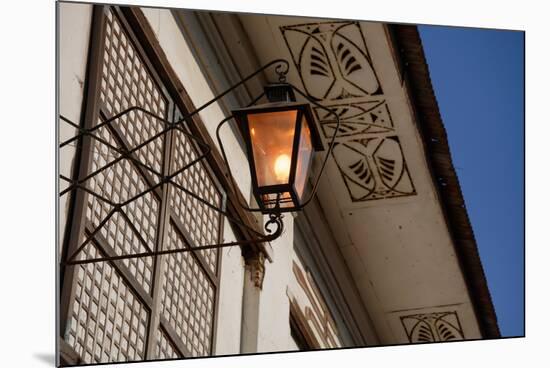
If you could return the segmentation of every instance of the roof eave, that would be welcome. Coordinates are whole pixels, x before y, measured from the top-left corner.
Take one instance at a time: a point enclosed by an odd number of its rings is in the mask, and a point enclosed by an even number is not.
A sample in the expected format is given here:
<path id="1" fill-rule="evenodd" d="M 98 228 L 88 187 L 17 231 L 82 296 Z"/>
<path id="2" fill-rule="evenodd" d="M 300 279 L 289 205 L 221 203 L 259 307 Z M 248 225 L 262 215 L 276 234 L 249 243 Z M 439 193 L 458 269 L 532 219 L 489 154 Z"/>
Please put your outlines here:
<path id="1" fill-rule="evenodd" d="M 474 234 L 468 215 L 457 175 L 453 165 L 445 128 L 440 113 L 431 81 L 428 67 L 417 27 L 413 25 L 388 25 L 388 29 L 395 45 L 393 52 L 402 74 L 403 81 L 416 114 L 416 121 L 423 141 L 426 158 L 432 177 L 453 242 L 477 318 L 480 330 L 483 338 L 497 338 L 501 337 L 494 308 L 479 254 Z"/>

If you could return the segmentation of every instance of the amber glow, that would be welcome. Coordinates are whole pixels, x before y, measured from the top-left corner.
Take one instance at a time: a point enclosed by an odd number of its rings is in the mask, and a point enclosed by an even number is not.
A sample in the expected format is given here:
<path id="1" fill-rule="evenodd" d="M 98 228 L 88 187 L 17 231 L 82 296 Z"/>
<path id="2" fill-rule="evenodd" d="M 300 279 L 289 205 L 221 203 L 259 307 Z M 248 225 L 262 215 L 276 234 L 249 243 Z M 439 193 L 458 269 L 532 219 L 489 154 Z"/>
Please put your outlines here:
<path id="1" fill-rule="evenodd" d="M 286 184 L 289 182 L 293 143 L 297 112 L 294 110 L 290 111 L 284 111 L 252 114 L 248 116 L 250 133 L 258 186 L 260 187 L 273 185 Z"/>
<path id="2" fill-rule="evenodd" d="M 281 154 L 276 158 L 274 166 L 275 175 L 278 181 L 283 181 L 288 177 L 291 163 L 290 157 L 286 154 Z"/>
<path id="3" fill-rule="evenodd" d="M 311 112 L 292 107 L 287 108 L 278 110 L 278 108 L 252 111 L 246 114 L 246 120 L 242 120 L 248 130 L 245 136 L 250 155 L 251 165 L 251 171 L 255 196 L 264 208 L 271 208 L 278 207 L 282 209 L 298 207 L 312 187 L 308 185 L 309 169 L 312 163 L 314 147 L 311 126 Z"/>

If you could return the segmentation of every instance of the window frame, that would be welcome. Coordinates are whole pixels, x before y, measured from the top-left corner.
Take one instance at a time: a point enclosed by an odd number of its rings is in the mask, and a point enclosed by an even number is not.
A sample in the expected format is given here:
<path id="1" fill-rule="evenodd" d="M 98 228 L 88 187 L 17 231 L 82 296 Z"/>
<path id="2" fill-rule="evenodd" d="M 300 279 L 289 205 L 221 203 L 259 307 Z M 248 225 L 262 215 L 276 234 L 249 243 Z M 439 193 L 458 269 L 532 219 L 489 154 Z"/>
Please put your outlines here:
<path id="1" fill-rule="evenodd" d="M 172 119 L 177 113 L 184 114 L 195 109 L 190 99 L 167 60 L 148 22 L 140 9 L 136 7 L 121 7 L 105 5 L 94 5 L 93 8 L 84 93 L 80 125 L 85 129 L 92 127 L 100 116 L 107 117 L 99 99 L 105 36 L 106 12 L 112 9 L 124 28 L 144 64 L 161 89 L 168 102 L 167 112 Z M 86 213 L 87 195 L 81 190 L 76 190 L 70 194 L 68 215 L 63 238 L 59 284 L 60 288 L 59 335 L 61 364 L 75 364 L 75 351 L 65 342 L 64 337 L 70 317 L 75 290 L 75 273 L 78 266 L 63 266 L 63 262 L 71 255 L 82 242 L 86 227 Z M 162 280 L 161 267 L 161 257 L 155 257 L 153 265 L 152 285 L 150 293 L 144 292 L 121 261 L 110 262 L 141 300 L 149 312 L 143 360 L 155 359 L 156 334 L 158 330 L 162 330 L 179 352 L 180 357 L 192 355 L 178 339 L 176 334 L 162 317 L 159 292 Z M 222 195 L 222 203 L 226 201 L 229 212 L 237 215 L 239 219 L 253 228 L 259 228 L 252 217 L 243 215 L 235 204 L 236 198 L 240 193 L 230 193 L 227 179 L 222 174 L 227 172 L 218 153 L 213 151 L 203 166 Z M 212 274 L 207 266 L 195 252 L 190 252 L 199 262 L 215 289 L 212 329 L 210 340 L 210 355 L 214 354 L 216 342 L 221 270 L 221 251 L 217 250 L 216 275 Z M 77 142 L 72 178 L 76 179 L 87 175 L 90 165 L 93 139 L 83 135 Z M 174 222 L 169 216 L 168 186 L 156 193 L 160 206 L 158 235 L 156 241 L 157 246 L 164 237 L 165 230 L 169 224 Z M 196 114 L 187 128 L 190 132 L 215 147 L 202 121 Z M 166 135 L 163 151 L 165 163 L 174 153 L 173 137 L 171 132 Z M 192 244 L 184 226 L 174 224 L 175 229 L 184 242 Z M 249 239 L 252 235 L 239 228 L 235 235 L 241 239 Z M 222 239 L 224 228 L 223 217 L 220 213 L 218 239 Z M 98 248 L 104 251 L 107 247 L 103 244 L 99 244 Z M 172 142 L 169 148 L 165 147 L 168 142 Z"/>

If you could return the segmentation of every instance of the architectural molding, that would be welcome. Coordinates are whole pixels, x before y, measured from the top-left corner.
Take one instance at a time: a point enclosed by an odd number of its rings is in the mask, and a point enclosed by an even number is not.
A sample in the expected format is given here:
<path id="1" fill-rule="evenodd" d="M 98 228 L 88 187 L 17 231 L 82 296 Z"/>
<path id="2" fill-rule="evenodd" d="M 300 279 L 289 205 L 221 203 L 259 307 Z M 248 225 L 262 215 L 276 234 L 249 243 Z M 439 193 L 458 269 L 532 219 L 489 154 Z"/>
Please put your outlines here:
<path id="1" fill-rule="evenodd" d="M 301 341 L 302 339 L 301 344 L 307 346 L 307 349 L 321 349 L 322 347 L 315 335 L 312 329 L 308 323 L 308 319 L 305 313 L 301 310 L 299 305 L 295 298 L 291 295 L 289 295 L 289 291 L 287 289 L 287 294 L 289 297 L 290 314 L 290 318 L 291 330 L 294 329 L 294 333 L 298 333 Z"/>
<path id="2" fill-rule="evenodd" d="M 352 339 L 352 345 L 356 346 L 375 345 L 379 344 L 379 339 L 372 322 L 343 257 L 333 236 L 329 229 L 323 210 L 316 199 L 299 215 L 294 219 L 296 237 L 295 242 L 296 252 L 300 255 L 315 274 L 315 279 L 325 285 L 320 285 L 326 292 L 327 302 L 334 311 L 337 323 L 344 323 L 346 329 L 340 328 L 340 330 L 348 330 Z M 343 345 L 347 346 L 345 340 Z"/>
<path id="3" fill-rule="evenodd" d="M 331 312 L 328 307 L 324 296 L 320 291 L 309 270 L 305 269 L 295 261 L 293 261 L 292 270 L 297 282 L 300 287 L 301 291 L 305 294 L 307 302 L 303 308 L 300 307 L 300 303 L 292 296 L 290 296 L 290 302 L 296 304 L 295 306 L 299 311 L 299 315 L 305 318 L 305 323 L 314 330 L 313 334 L 318 337 L 321 348 L 332 348 L 341 347 L 341 335 L 337 327 Z M 291 307 L 291 317 L 292 315 L 292 305 Z M 290 293 L 287 289 L 287 294 Z"/>
<path id="4" fill-rule="evenodd" d="M 245 253 L 245 267 L 249 274 L 250 278 L 256 288 L 262 289 L 264 277 L 265 277 L 265 267 L 266 257 L 264 252 L 251 252 L 249 253 Z"/>

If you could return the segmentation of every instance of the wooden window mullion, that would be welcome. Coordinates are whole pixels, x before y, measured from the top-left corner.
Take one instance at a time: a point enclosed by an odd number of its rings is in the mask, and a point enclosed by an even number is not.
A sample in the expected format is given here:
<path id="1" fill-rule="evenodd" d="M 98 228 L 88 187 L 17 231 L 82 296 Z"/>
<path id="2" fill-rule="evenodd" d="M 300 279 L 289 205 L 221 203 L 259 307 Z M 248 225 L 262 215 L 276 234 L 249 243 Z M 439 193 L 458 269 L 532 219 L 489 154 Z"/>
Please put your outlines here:
<path id="1" fill-rule="evenodd" d="M 153 300 L 151 296 L 135 279 L 132 275 L 128 267 L 123 264 L 121 260 L 109 262 L 120 274 L 140 298 L 145 306 L 147 306 L 150 310 L 153 303 Z M 116 256 L 115 250 L 111 247 L 101 234 L 96 234 L 93 241 L 94 245 L 106 256 Z M 94 226 L 88 225 L 88 231 L 92 231 Z"/>
<path id="2" fill-rule="evenodd" d="M 153 289 L 152 288 L 153 302 L 151 316 L 147 338 L 146 359 L 152 359 L 156 358 L 155 353 L 156 337 L 160 325 L 159 318 L 161 311 L 161 301 L 162 303 L 161 293 L 164 261 L 162 263 L 162 256 L 154 258 Z M 168 198 L 171 187 L 167 184 L 162 184 L 162 189 L 161 208 L 156 246 L 156 250 L 160 250 L 164 249 L 166 225 L 169 220 L 169 203 Z M 173 135 L 171 131 L 165 136 L 163 168 L 163 174 L 168 175 L 171 170 L 171 158 L 173 154 Z M 174 106 L 170 104 L 169 112 L 172 117 Z"/>
<path id="3" fill-rule="evenodd" d="M 212 271 L 208 265 L 207 262 L 202 254 L 202 251 L 190 251 L 189 253 L 195 258 L 200 265 L 202 269 L 208 276 L 210 281 L 216 286 L 218 285 L 218 280 L 216 276 Z M 173 211 L 170 211 L 170 220 L 175 228 L 185 241 L 187 247 L 200 246 L 204 244 L 193 244 L 189 239 L 188 233 L 183 225 Z"/>
<path id="4" fill-rule="evenodd" d="M 103 60 L 102 56 L 105 25 L 102 6 L 94 6 L 92 15 L 90 45 L 88 51 L 85 98 L 82 109 L 82 117 L 81 126 L 85 129 L 91 128 L 97 120 L 98 112 L 100 75 Z M 61 262 L 67 261 L 74 253 L 85 238 L 83 232 L 85 225 L 85 209 L 87 202 L 88 194 L 79 188 L 70 194 L 70 208 L 67 219 Z M 75 276 L 76 266 L 62 266 L 60 268 L 60 311 L 59 315 L 60 321 L 60 336 L 64 337 L 70 317 L 72 304 L 74 300 Z M 87 175 L 91 161 L 92 139 L 87 136 L 81 136 L 77 143 L 76 154 L 74 158 L 75 164 L 72 179 L 79 180 Z"/>

